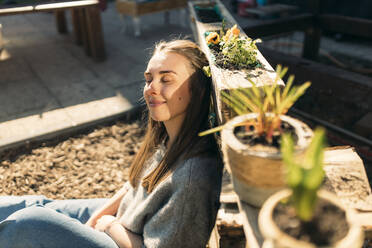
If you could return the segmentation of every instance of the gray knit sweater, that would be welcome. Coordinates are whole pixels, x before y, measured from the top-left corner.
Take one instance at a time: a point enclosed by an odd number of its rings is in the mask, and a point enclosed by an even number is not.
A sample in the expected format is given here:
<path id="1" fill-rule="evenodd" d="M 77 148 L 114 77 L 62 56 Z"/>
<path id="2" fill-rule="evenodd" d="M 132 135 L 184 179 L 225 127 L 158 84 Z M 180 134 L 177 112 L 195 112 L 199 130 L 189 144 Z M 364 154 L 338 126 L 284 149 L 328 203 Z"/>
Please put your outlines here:
<path id="1" fill-rule="evenodd" d="M 209 157 L 194 157 L 181 162 L 173 173 L 156 187 L 149 195 L 141 185 L 134 188 L 128 183 L 123 186 L 129 188 L 122 200 L 118 210 L 117 216 L 124 227 L 133 232 L 143 236 L 144 247 L 153 248 L 192 248 L 205 247 L 214 225 L 219 205 L 219 196 L 221 187 L 222 169 L 222 165 L 217 159 Z M 147 163 L 147 167 L 142 176 L 147 175 L 150 171 L 156 167 L 164 154 L 164 150 L 159 149 Z"/>

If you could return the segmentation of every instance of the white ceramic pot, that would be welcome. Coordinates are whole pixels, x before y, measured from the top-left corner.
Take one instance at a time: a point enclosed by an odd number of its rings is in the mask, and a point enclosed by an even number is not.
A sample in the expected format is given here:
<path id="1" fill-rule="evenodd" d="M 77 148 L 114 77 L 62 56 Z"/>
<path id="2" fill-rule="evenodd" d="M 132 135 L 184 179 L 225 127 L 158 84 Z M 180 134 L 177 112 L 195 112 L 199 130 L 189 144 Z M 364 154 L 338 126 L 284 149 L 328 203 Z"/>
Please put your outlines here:
<path id="1" fill-rule="evenodd" d="M 234 133 L 234 129 L 236 125 L 250 119 L 258 117 L 256 113 L 247 114 L 235 117 L 226 123 L 221 135 L 222 139 L 222 150 L 224 154 L 225 163 L 229 171 L 232 175 L 233 186 L 240 199 L 252 205 L 260 207 L 269 196 L 281 189 L 285 186 L 284 178 L 285 172 L 280 151 L 269 152 L 266 150 L 254 150 L 249 146 L 242 143 L 237 139 Z M 305 124 L 291 117 L 284 115 L 280 117 L 282 121 L 286 122 L 293 127 L 298 137 L 297 143 L 295 146 L 295 152 L 296 156 L 301 156 L 309 144 L 313 135 L 312 130 Z"/>
<path id="2" fill-rule="evenodd" d="M 287 198 L 291 195 L 292 191 L 288 189 L 286 189 L 276 193 L 269 198 L 267 200 L 262 207 L 259 214 L 258 222 L 259 228 L 264 238 L 263 248 L 317 248 L 314 244 L 298 240 L 281 231 L 272 218 L 273 214 L 273 211 L 278 203 L 282 200 Z M 343 206 L 335 195 L 324 190 L 318 190 L 318 197 L 325 199 L 336 206 L 345 211 L 346 217 L 349 227 L 350 227 L 346 236 L 331 247 L 334 248 L 358 248 L 362 247 L 364 240 L 364 233 L 361 226 L 357 221 L 355 209 L 347 209 Z"/>

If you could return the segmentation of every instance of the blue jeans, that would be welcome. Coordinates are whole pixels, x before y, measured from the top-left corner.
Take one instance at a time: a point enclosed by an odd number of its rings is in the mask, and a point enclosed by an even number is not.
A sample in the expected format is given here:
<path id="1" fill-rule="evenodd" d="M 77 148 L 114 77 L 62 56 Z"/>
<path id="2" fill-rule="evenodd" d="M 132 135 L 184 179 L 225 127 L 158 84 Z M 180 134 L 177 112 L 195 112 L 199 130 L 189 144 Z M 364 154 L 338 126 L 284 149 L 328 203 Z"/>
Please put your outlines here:
<path id="1" fill-rule="evenodd" d="M 86 222 L 94 211 L 104 204 L 107 199 L 91 199 L 69 200 L 54 200 L 48 199 L 43 196 L 0 196 L 0 247 L 3 248 L 118 248 L 115 242 L 105 233 L 96 230 L 83 224 Z"/>

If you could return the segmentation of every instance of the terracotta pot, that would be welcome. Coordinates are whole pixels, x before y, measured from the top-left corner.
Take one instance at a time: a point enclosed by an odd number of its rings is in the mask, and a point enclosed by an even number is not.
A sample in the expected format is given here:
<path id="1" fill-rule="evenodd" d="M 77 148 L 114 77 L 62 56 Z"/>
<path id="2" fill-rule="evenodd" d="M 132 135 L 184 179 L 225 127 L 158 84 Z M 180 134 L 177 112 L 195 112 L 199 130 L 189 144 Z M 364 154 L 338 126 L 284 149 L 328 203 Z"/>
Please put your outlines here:
<path id="1" fill-rule="evenodd" d="M 247 120 L 258 117 L 256 113 L 249 114 L 235 117 L 226 123 L 222 133 L 222 150 L 224 154 L 225 163 L 232 177 L 233 185 L 236 192 L 242 200 L 252 205 L 260 207 L 267 198 L 272 194 L 280 190 L 285 186 L 284 179 L 284 165 L 283 165 L 280 151 L 271 152 L 254 150 L 249 146 L 242 143 L 238 140 L 234 134 L 234 129 L 236 125 Z M 282 115 L 281 120 L 286 122 L 293 127 L 298 137 L 298 141 L 295 147 L 295 152 L 296 156 L 301 156 L 309 144 L 313 134 L 311 129 L 305 124 L 293 118 Z"/>
<path id="2" fill-rule="evenodd" d="M 289 197 L 292 193 L 290 189 L 285 189 L 276 193 L 269 198 L 267 200 L 261 208 L 258 219 L 258 224 L 261 232 L 264 238 L 263 248 L 317 248 L 314 244 L 298 240 L 281 231 L 272 218 L 273 214 L 273 211 L 278 203 L 282 200 Z M 335 195 L 324 190 L 320 190 L 317 197 L 325 199 L 346 212 L 346 219 L 350 228 L 349 229 L 347 235 L 332 246 L 334 248 L 358 248 L 362 247 L 364 239 L 364 233 L 361 227 L 357 221 L 356 215 L 357 215 L 356 211 L 352 209 L 347 209 L 343 206 Z"/>

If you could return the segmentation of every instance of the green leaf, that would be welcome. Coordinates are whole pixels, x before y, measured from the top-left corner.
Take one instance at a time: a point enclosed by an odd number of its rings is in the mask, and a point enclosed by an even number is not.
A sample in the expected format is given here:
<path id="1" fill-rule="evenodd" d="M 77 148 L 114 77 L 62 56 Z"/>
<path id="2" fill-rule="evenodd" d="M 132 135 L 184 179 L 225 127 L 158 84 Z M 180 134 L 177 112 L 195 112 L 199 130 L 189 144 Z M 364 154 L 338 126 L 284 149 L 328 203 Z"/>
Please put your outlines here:
<path id="1" fill-rule="evenodd" d="M 279 76 L 281 78 L 283 78 L 287 72 L 288 71 L 288 67 L 285 67 L 280 71 Z"/>
<path id="2" fill-rule="evenodd" d="M 225 96 L 221 91 L 222 96 L 224 96 L 220 99 L 227 104 L 229 106 L 239 115 L 245 114 L 246 112 L 245 106 L 241 106 L 240 102 L 239 102 L 234 98 L 229 95 L 230 94 L 225 93 Z"/>
<path id="3" fill-rule="evenodd" d="M 324 155 L 325 132 L 324 129 L 318 128 L 314 131 L 314 136 L 309 147 L 306 152 L 304 157 L 303 166 L 307 171 L 306 175 L 304 179 L 304 184 L 306 188 L 313 189 L 318 189 L 321 185 L 323 181 L 324 177 L 323 163 Z"/>
<path id="4" fill-rule="evenodd" d="M 220 131 L 224 128 L 224 125 L 222 125 L 217 127 L 204 131 L 199 133 L 198 136 L 203 136 L 207 135 Z"/>
<path id="5" fill-rule="evenodd" d="M 302 179 L 301 167 L 294 162 L 294 146 L 293 141 L 290 135 L 288 134 L 283 134 L 281 138 L 281 152 L 283 161 L 286 166 L 287 183 L 291 188 L 295 187 L 300 184 L 300 183 Z"/>
<path id="6" fill-rule="evenodd" d="M 297 216 L 302 220 L 305 221 L 309 221 L 311 220 L 313 216 L 314 210 L 317 200 L 317 191 L 313 190 L 307 190 L 301 187 L 300 187 L 293 191 L 292 199 L 296 212 Z"/>
<path id="7" fill-rule="evenodd" d="M 226 97 L 231 97 L 228 99 L 237 106 L 239 106 L 243 113 L 253 112 L 255 111 L 257 107 L 250 101 L 250 99 L 245 96 L 237 89 L 234 89 L 230 91 L 231 96 L 228 95 L 227 93 L 223 94 L 221 93 L 222 96 L 228 98 Z"/>
<path id="8" fill-rule="evenodd" d="M 284 89 L 282 93 L 282 99 L 285 99 L 289 90 L 293 83 L 295 77 L 293 76 L 295 75 L 290 75 L 288 79 Z"/>

